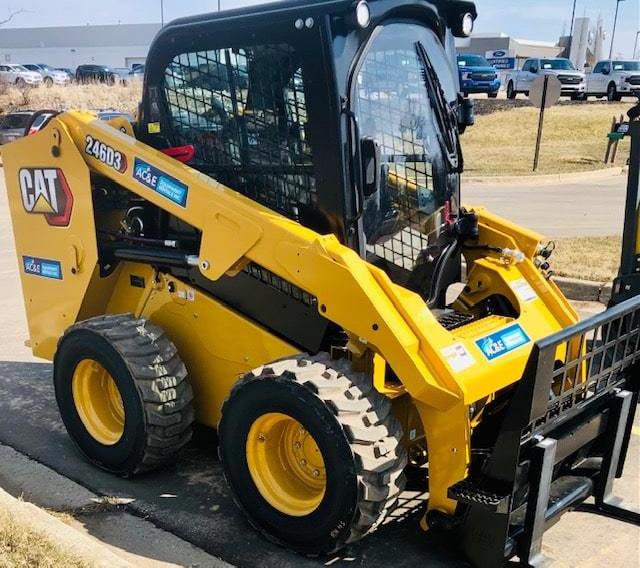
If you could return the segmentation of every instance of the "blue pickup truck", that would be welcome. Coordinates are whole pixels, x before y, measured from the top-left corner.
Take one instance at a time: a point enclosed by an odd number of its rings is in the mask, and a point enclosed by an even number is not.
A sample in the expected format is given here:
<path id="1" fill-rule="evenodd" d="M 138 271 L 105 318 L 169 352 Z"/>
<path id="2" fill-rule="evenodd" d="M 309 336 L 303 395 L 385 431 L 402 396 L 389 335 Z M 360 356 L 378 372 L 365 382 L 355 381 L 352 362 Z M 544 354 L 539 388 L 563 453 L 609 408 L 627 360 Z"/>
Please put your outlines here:
<path id="1" fill-rule="evenodd" d="M 496 98 L 501 87 L 501 83 L 497 69 L 489 64 L 485 58 L 480 55 L 474 54 L 459 54 L 457 58 L 460 78 L 461 91 L 466 96 L 473 93 L 487 93 L 489 98 Z"/>

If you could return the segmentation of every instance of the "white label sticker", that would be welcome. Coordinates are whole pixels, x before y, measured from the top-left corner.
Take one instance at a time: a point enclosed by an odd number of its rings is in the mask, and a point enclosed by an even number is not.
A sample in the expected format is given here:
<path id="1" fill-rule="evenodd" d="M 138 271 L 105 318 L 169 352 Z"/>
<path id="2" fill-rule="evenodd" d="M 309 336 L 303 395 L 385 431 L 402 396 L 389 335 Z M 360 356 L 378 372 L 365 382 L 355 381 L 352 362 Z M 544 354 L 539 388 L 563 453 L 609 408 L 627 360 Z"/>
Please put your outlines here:
<path id="1" fill-rule="evenodd" d="M 518 297 L 524 302 L 530 302 L 538 298 L 537 294 L 525 279 L 520 279 L 512 282 L 511 287 Z"/>
<path id="2" fill-rule="evenodd" d="M 457 343 L 441 350 L 442 354 L 447 360 L 452 369 L 456 372 L 461 372 L 475 365 L 476 361 L 466 348 L 462 343 Z"/>

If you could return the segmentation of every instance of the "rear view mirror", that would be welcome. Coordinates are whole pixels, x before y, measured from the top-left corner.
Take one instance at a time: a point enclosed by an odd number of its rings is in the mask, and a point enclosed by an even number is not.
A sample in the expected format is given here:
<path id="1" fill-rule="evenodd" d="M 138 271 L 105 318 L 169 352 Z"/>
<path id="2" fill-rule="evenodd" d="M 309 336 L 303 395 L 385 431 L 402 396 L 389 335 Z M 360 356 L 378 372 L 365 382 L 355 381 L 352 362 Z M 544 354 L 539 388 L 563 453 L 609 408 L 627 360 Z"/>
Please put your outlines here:
<path id="1" fill-rule="evenodd" d="M 378 143 L 373 137 L 365 137 L 361 139 L 362 182 L 363 193 L 365 197 L 369 197 L 379 191 L 380 183 L 381 151 Z"/>
<path id="2" fill-rule="evenodd" d="M 538 67 L 534 66 L 533 65 L 530 69 L 532 73 L 537 74 L 539 70 Z"/>
<path id="3" fill-rule="evenodd" d="M 604 68 L 602 71 L 603 74 L 605 75 L 609 75 L 610 73 L 610 69 L 608 68 Z"/>

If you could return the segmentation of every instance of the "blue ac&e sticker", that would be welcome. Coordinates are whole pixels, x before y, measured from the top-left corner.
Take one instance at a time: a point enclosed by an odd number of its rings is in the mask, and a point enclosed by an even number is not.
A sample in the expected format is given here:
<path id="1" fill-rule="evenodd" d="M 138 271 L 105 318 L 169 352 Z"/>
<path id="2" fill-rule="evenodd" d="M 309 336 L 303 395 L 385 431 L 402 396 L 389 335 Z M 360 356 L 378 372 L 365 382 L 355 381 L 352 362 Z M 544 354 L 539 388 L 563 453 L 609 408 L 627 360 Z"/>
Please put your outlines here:
<path id="1" fill-rule="evenodd" d="M 133 172 L 133 177 L 139 182 L 173 202 L 182 207 L 186 207 L 188 192 L 188 186 L 157 168 L 136 157 Z"/>
<path id="2" fill-rule="evenodd" d="M 488 360 L 492 361 L 529 343 L 531 340 L 524 330 L 518 323 L 476 341 L 476 344 Z"/>
<path id="3" fill-rule="evenodd" d="M 63 279 L 62 272 L 61 263 L 55 260 L 51 260 L 34 257 L 23 256 L 23 265 L 25 273 L 46 278 L 61 280 Z"/>

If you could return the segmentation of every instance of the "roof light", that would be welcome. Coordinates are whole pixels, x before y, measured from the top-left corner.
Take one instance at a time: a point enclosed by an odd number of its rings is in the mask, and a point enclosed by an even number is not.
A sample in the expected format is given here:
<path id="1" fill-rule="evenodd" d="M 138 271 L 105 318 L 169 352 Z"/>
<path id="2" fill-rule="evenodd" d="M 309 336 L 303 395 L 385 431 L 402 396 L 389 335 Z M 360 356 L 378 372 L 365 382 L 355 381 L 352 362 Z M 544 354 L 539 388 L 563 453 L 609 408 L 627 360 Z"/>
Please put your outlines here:
<path id="1" fill-rule="evenodd" d="M 461 31 L 464 37 L 468 37 L 472 34 L 474 27 L 474 16 L 470 13 L 464 13 L 461 18 Z"/>
<path id="2" fill-rule="evenodd" d="M 361 0 L 356 6 L 356 22 L 361 28 L 365 28 L 369 26 L 371 19 L 370 9 L 368 4 L 365 0 Z"/>

